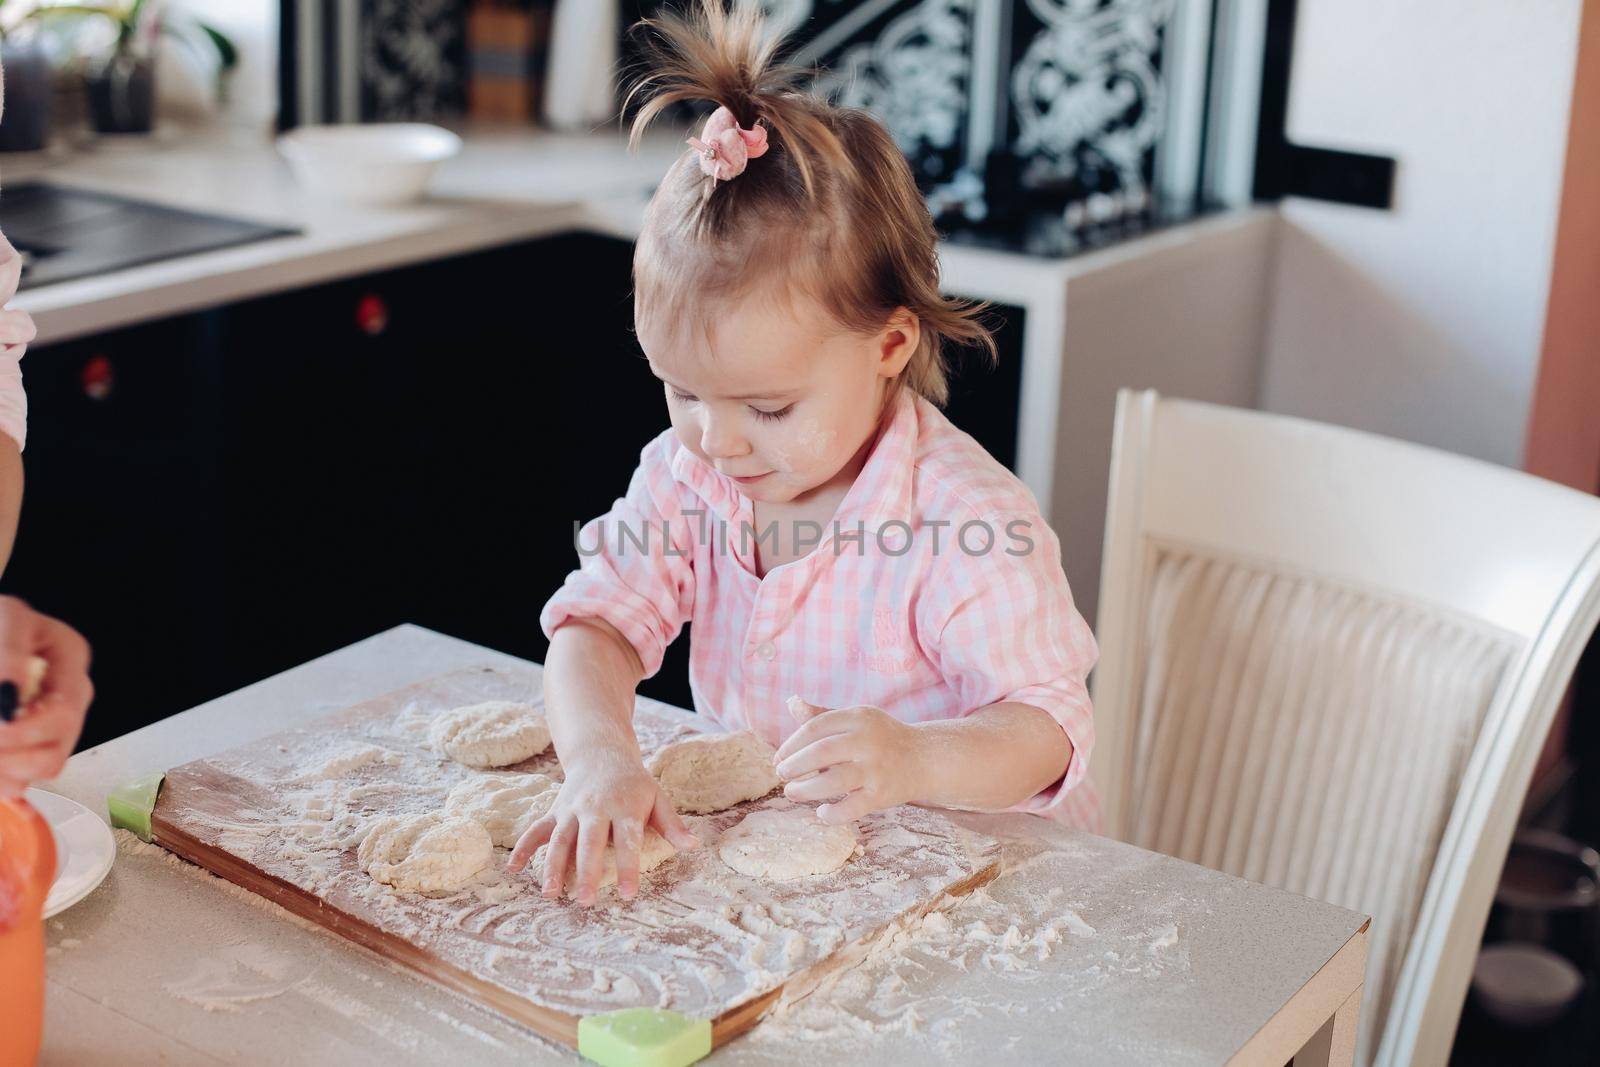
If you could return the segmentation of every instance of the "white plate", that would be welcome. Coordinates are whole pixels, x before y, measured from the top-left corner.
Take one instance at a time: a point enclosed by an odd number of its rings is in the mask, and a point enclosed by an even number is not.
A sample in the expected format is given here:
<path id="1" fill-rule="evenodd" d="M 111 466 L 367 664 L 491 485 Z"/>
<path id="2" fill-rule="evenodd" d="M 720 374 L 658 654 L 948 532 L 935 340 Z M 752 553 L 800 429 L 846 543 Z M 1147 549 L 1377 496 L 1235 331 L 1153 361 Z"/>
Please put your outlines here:
<path id="1" fill-rule="evenodd" d="M 57 872 L 45 903 L 44 918 L 50 918 L 83 899 L 102 882 L 111 868 L 116 854 L 115 840 L 107 823 L 89 809 L 74 800 L 31 787 L 25 793 L 26 800 L 51 824 L 57 855 Z"/>

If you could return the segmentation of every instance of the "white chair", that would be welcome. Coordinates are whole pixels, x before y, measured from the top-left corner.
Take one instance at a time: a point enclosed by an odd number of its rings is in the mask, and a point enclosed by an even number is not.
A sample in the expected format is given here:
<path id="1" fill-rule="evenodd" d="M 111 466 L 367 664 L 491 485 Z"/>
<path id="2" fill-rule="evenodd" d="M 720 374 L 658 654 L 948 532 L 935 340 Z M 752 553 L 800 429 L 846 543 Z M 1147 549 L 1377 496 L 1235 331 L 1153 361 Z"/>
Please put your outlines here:
<path id="1" fill-rule="evenodd" d="M 1101 658 L 1094 682 L 1098 744 L 1092 760 L 1113 837 L 1373 915 L 1357 1061 L 1397 1065 L 1446 1062 L 1488 911 L 1533 767 L 1579 654 L 1600 616 L 1600 500 L 1518 472 L 1365 433 L 1290 418 L 1122 391 L 1118 400 L 1099 611 Z"/>

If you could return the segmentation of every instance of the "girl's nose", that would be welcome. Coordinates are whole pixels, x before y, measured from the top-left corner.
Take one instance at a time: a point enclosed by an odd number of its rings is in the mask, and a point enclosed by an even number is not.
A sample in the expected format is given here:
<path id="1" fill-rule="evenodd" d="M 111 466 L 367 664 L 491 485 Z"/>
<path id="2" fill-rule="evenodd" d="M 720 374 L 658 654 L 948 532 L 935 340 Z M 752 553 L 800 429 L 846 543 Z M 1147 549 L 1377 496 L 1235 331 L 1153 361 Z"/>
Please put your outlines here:
<path id="1" fill-rule="evenodd" d="M 728 420 L 707 413 L 703 419 L 701 449 L 709 457 L 715 459 L 737 458 L 747 453 L 750 449 L 744 439 L 730 424 Z"/>

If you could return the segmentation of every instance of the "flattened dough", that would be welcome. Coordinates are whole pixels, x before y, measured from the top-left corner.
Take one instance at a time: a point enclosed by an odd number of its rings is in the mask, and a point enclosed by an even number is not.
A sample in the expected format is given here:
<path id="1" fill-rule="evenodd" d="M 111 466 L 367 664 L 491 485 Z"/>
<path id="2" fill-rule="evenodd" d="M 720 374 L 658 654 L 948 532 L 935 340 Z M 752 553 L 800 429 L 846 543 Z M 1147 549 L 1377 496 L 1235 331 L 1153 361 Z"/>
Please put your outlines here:
<path id="1" fill-rule="evenodd" d="M 639 870 L 641 874 L 651 870 L 672 857 L 676 852 L 675 847 L 655 831 L 648 828 L 644 832 L 641 849 Z M 617 873 L 614 849 L 608 845 L 605 851 L 602 871 L 597 890 L 602 890 L 617 883 Z M 537 849 L 530 865 L 539 872 L 539 884 L 543 885 L 543 874 L 548 844 Z M 569 864 L 566 880 L 565 891 L 570 896 L 575 890 L 576 866 Z"/>
<path id="2" fill-rule="evenodd" d="M 432 812 L 420 815 L 383 817 L 374 821 L 359 845 L 357 856 L 361 868 L 374 879 L 406 892 L 445 893 L 459 889 L 492 861 L 493 847 L 487 831 L 475 820 Z"/>
<path id="3" fill-rule="evenodd" d="M 456 785 L 450 792 L 445 803 L 445 814 L 473 819 L 483 826 L 496 847 L 511 848 L 532 823 L 548 812 L 559 790 L 559 784 L 544 774 L 476 774 Z"/>
<path id="4" fill-rule="evenodd" d="M 695 736 L 666 745 L 649 760 L 648 769 L 672 799 L 679 812 L 708 813 L 723 810 L 743 801 L 764 797 L 781 785 L 773 765 L 774 750 L 750 730 Z"/>
<path id="5" fill-rule="evenodd" d="M 857 840 L 853 828 L 822 823 L 811 807 L 753 812 L 723 834 L 718 842 L 718 856 L 726 866 L 739 873 L 768 879 L 783 880 L 830 873 L 843 867 L 856 850 Z"/>
<path id="6" fill-rule="evenodd" d="M 468 766 L 480 769 L 507 766 L 531 758 L 547 749 L 552 738 L 546 721 L 533 704 L 502 701 L 491 701 L 454 709 L 437 716 L 431 725 L 430 742 L 436 750 Z"/>

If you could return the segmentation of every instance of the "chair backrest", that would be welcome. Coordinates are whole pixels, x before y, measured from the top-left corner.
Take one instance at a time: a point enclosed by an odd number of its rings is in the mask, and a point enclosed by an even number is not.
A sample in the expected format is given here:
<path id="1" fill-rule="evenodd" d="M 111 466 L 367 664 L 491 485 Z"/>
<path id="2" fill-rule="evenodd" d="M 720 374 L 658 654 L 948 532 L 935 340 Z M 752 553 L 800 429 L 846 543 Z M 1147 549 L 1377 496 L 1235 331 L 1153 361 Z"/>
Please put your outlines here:
<path id="1" fill-rule="evenodd" d="M 1443 1064 L 1448 1056 L 1487 913 L 1532 770 L 1567 682 L 1600 613 L 1600 500 L 1515 471 L 1352 430 L 1124 390 L 1118 400 L 1098 625 L 1102 654 L 1093 685 L 1098 739 L 1093 761 L 1112 835 L 1235 874 L 1327 900 L 1374 916 L 1358 1049 L 1364 1062 Z"/>

